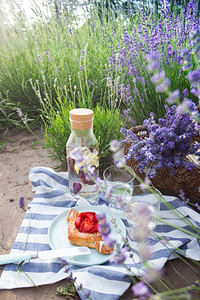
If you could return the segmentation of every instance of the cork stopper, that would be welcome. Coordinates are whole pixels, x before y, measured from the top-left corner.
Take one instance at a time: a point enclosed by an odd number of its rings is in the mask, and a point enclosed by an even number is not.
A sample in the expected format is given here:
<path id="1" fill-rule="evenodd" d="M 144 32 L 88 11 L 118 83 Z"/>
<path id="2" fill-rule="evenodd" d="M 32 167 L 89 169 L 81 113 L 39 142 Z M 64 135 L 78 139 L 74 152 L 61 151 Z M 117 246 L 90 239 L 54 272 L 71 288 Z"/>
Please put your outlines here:
<path id="1" fill-rule="evenodd" d="M 92 127 L 93 121 L 93 110 L 89 109 L 82 108 L 78 108 L 70 111 L 70 117 L 71 127 L 75 129 L 88 129 Z"/>

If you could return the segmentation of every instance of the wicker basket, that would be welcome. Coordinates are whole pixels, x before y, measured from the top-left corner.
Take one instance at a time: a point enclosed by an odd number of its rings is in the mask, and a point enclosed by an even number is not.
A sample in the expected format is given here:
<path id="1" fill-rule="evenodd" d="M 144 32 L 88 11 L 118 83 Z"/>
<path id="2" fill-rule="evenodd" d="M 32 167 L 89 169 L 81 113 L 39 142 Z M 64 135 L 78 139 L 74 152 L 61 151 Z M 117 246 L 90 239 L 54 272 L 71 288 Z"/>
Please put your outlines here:
<path id="1" fill-rule="evenodd" d="M 156 176 L 151 180 L 153 185 L 158 189 L 165 195 L 170 195 L 179 196 L 180 190 L 184 190 L 185 194 L 191 201 L 191 202 L 196 203 L 196 202 L 200 203 L 200 168 L 195 168 L 190 171 L 183 167 L 176 168 L 174 175 L 170 175 L 169 169 L 165 168 L 160 169 L 156 171 Z M 147 136 L 148 136 L 148 132 L 146 127 L 142 126 L 135 126 L 130 129 L 136 134 L 137 134 L 140 139 L 142 139 Z M 137 163 L 133 158 L 127 162 L 127 165 L 131 167 L 136 173 L 140 178 L 145 179 L 145 174 L 140 172 L 137 167 Z M 125 154 L 127 154 L 130 146 L 130 144 L 125 144 Z M 200 141 L 200 136 L 195 136 L 194 140 Z M 192 156 L 187 159 L 193 160 Z"/>

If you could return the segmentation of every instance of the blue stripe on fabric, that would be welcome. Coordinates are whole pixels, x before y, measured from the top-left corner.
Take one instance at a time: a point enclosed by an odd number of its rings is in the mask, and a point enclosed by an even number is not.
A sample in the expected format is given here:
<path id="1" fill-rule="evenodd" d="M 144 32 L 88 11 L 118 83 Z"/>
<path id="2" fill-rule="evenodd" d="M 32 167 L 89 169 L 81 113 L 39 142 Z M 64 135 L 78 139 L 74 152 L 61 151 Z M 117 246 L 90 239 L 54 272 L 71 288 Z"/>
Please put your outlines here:
<path id="1" fill-rule="evenodd" d="M 127 220 L 126 219 L 122 219 L 123 223 L 124 223 L 125 227 L 130 227 Z"/>
<path id="2" fill-rule="evenodd" d="M 170 247 L 170 249 L 164 248 L 166 249 L 157 250 L 159 251 L 154 252 L 149 260 L 153 260 L 161 258 L 166 258 L 170 257 L 171 253 L 172 255 L 172 250 L 173 250 L 175 249 Z"/>
<path id="3" fill-rule="evenodd" d="M 109 201 L 105 196 L 105 192 L 101 191 L 99 192 L 98 201 L 99 205 L 107 204 L 106 205 L 108 206 L 109 205 Z"/>
<path id="4" fill-rule="evenodd" d="M 166 239 L 166 236 L 160 236 L 162 235 L 159 236 L 155 239 L 151 239 L 150 237 L 147 241 L 147 244 L 151 246 L 153 246 L 157 244 L 158 243 L 162 243 L 163 240 L 165 243 Z M 183 244 L 187 243 L 191 241 L 191 238 L 187 238 L 183 237 L 184 238 L 179 237 L 175 238 L 177 237 L 170 237 L 170 238 L 166 240 L 170 243 L 172 241 L 179 241 Z"/>
<path id="5" fill-rule="evenodd" d="M 23 272 L 41 273 L 43 273 L 50 272 L 55 273 L 59 272 L 62 268 L 61 263 L 51 262 L 53 263 L 36 263 L 32 261 L 30 262 L 24 262 L 22 265 L 20 270 Z M 10 265 L 6 265 L 4 268 L 5 271 L 12 271 L 16 272 L 18 267 L 18 264 L 8 264 Z M 37 275 L 40 276 L 40 274 Z"/>
<path id="6" fill-rule="evenodd" d="M 58 215 L 56 214 L 45 214 L 31 213 L 31 220 L 44 220 L 42 221 L 47 220 L 52 220 Z M 30 218 L 29 214 L 26 214 L 24 217 L 24 219 L 28 219 Z"/>
<path id="7" fill-rule="evenodd" d="M 24 242 L 19 242 L 15 241 L 13 245 L 12 249 L 24 250 L 24 249 L 28 251 L 30 250 L 31 251 L 40 251 L 51 250 L 51 248 L 50 248 L 49 244 L 38 243 Z"/>
<path id="8" fill-rule="evenodd" d="M 172 231 L 172 227 L 168 225 L 160 224 L 162 225 L 159 224 L 159 226 L 158 224 L 154 230 L 156 233 L 164 232 L 162 233 L 171 232 Z"/>
<path id="9" fill-rule="evenodd" d="M 69 185 L 68 179 L 66 179 L 59 175 L 53 172 L 51 172 L 48 170 L 41 167 L 37 167 L 37 169 L 32 168 L 32 169 L 28 172 L 37 174 L 40 173 L 45 174 L 51 178 L 53 179 L 60 184 L 68 187 Z"/>
<path id="10" fill-rule="evenodd" d="M 171 226 L 169 225 L 163 225 L 165 224 L 161 225 L 159 223 L 159 226 L 158 224 L 154 230 L 157 233 L 164 232 L 162 233 L 166 232 L 164 233 L 169 232 L 171 232 L 175 230 L 179 230 L 181 233 L 181 230 L 174 228 L 172 224 Z M 186 230 L 187 230 L 193 233 L 197 233 L 195 229 L 188 225 L 184 226 L 179 227 Z"/>
<path id="11" fill-rule="evenodd" d="M 34 202 L 34 200 L 33 200 L 30 205 L 31 207 L 31 204 L 37 205 L 50 206 L 54 206 L 55 208 L 58 207 L 62 207 L 67 209 L 68 208 L 75 206 L 76 202 L 77 204 L 77 200 L 75 201 L 67 200 L 65 201 L 55 200 L 55 202 Z"/>
<path id="12" fill-rule="evenodd" d="M 19 233 L 32 234 L 42 234 L 47 235 L 48 233 L 48 228 L 43 228 L 29 227 L 21 226 L 19 232 Z"/>
<path id="13" fill-rule="evenodd" d="M 88 297 L 87 298 L 86 294 L 89 295 L 89 299 L 102 300 L 106 299 L 107 300 L 119 300 L 121 295 L 122 294 L 117 295 L 119 294 L 104 294 L 102 291 L 102 293 L 90 290 L 84 287 L 85 288 L 82 290 L 78 290 L 77 288 L 77 291 L 80 297 L 80 299 L 87 299 Z M 115 290 L 111 291 L 114 292 L 114 291 Z M 102 289 L 103 291 L 103 286 Z M 84 293 L 83 291 L 84 290 Z"/>
<path id="14" fill-rule="evenodd" d="M 184 244 L 179 247 L 181 250 L 181 251 L 188 250 L 187 244 Z"/>
<path id="15" fill-rule="evenodd" d="M 183 206 L 185 206 L 185 205 L 182 201 L 178 199 L 174 199 L 174 200 L 169 202 L 167 201 L 166 200 L 166 205 L 165 204 L 161 202 L 160 209 L 161 211 L 165 211 L 170 209 L 168 208 L 167 205 L 170 206 L 170 205 L 174 208 L 179 208 Z"/>
<path id="16" fill-rule="evenodd" d="M 38 193 L 35 194 L 34 198 L 39 198 L 50 199 L 58 197 L 63 195 L 66 194 L 66 191 L 62 190 L 53 190 L 52 192 L 48 192 L 40 194 Z"/>
<path id="17" fill-rule="evenodd" d="M 123 273 L 119 271 L 117 272 L 112 270 L 106 269 L 106 270 L 101 268 L 97 266 L 93 267 L 92 267 L 87 270 L 89 273 L 97 276 L 105 278 L 105 279 L 121 281 L 129 282 L 128 277 L 126 278 L 122 277 Z"/>
<path id="18" fill-rule="evenodd" d="M 32 184 L 34 187 L 43 186 L 51 188 L 53 187 L 51 186 L 44 181 L 45 180 L 40 179 L 34 182 L 32 182 Z"/>
<path id="19" fill-rule="evenodd" d="M 195 221 L 196 225 L 197 223 L 198 228 L 200 228 L 200 222 Z M 199 218 L 200 220 L 200 215 Z"/>
<path id="20" fill-rule="evenodd" d="M 126 263 L 126 266 L 130 268 L 142 269 L 143 266 L 144 268 L 144 264 L 140 262 L 136 263 L 134 263 L 134 261 L 131 263 Z M 118 264 L 117 267 L 119 270 L 122 269 L 124 269 L 124 265 L 122 264 Z M 106 264 L 109 266 L 107 267 L 111 266 L 116 267 L 116 263 L 112 262 Z"/>

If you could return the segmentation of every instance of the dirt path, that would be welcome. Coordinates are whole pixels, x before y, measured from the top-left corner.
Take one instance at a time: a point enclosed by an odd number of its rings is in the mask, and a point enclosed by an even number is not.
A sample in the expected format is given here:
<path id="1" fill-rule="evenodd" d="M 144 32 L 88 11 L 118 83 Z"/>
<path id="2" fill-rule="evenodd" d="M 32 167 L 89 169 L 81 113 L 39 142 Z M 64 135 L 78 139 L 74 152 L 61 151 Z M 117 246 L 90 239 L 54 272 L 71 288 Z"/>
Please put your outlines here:
<path id="1" fill-rule="evenodd" d="M 16 129 L 13 129 L 0 135 L 0 142 L 4 142 L 0 151 L 0 229 L 0 254 L 9 253 L 15 240 L 17 234 L 24 217 L 25 211 L 19 207 L 19 200 L 23 195 L 26 207 L 33 198 L 34 194 L 32 191 L 32 184 L 29 182 L 28 175 L 30 167 L 41 166 L 54 168 L 57 164 L 49 158 L 47 150 L 42 147 L 42 145 L 36 144 L 30 145 L 35 142 L 34 136 L 29 133 Z M 31 299 L 35 300 L 42 299 L 40 300 L 57 299 L 61 298 L 55 295 L 56 289 L 62 282 L 53 285 L 43 286 L 36 288 L 22 289 L 18 289 L 7 291 L 0 291 L 0 300 L 26 300 Z M 42 141 L 42 135 L 39 130 L 36 133 Z M 0 267 L 0 275 L 1 273 L 4 267 Z"/>

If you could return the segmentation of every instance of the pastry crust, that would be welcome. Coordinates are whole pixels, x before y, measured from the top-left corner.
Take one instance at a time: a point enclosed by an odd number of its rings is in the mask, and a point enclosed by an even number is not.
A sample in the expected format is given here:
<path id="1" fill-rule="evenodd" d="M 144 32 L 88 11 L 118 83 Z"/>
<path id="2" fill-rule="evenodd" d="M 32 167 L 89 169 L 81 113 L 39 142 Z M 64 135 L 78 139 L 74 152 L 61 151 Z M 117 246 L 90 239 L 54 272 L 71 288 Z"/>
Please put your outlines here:
<path id="1" fill-rule="evenodd" d="M 81 232 L 77 229 L 75 225 L 75 221 L 78 217 L 79 216 L 79 212 L 78 211 L 74 209 L 70 209 L 67 216 L 68 228 L 68 240 L 69 240 L 71 244 L 81 246 L 87 246 L 87 247 L 96 249 L 99 253 L 104 254 L 109 254 L 113 252 L 113 248 L 108 248 L 103 241 L 102 236 L 100 232 L 88 233 Z"/>

